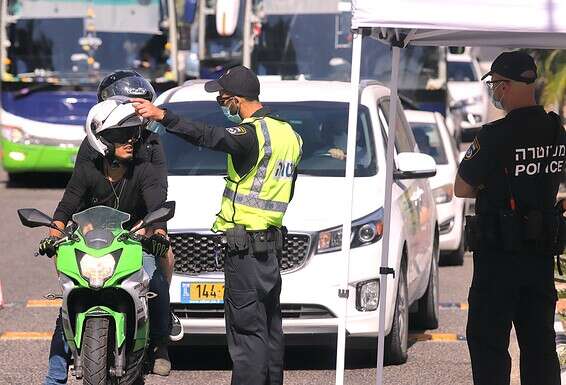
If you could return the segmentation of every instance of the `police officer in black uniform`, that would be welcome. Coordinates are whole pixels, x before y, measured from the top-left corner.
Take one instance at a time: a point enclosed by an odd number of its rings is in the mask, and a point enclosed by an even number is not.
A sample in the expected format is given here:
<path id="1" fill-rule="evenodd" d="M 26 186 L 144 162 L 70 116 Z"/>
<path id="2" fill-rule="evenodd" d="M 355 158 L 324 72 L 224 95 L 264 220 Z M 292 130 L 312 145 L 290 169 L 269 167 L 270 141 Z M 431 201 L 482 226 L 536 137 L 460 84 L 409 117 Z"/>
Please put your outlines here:
<path id="1" fill-rule="evenodd" d="M 515 326 L 520 352 L 521 385 L 560 385 L 560 370 L 555 348 L 554 315 L 557 296 L 554 284 L 554 256 L 561 252 L 562 212 L 557 208 L 556 199 L 561 174 L 565 169 L 566 149 L 566 134 L 558 116 L 553 113 L 547 113 L 535 100 L 536 65 L 531 57 L 522 51 L 503 52 L 493 63 L 491 69 L 482 79 L 491 76 L 487 84 L 493 104 L 507 113 L 504 118 L 484 125 L 468 150 L 460 166 L 455 183 L 455 194 L 460 197 L 476 198 L 476 215 L 467 219 L 466 232 L 469 248 L 473 251 L 474 271 L 469 297 L 467 336 L 475 385 L 508 385 L 510 381 L 511 361 L 508 351 L 511 326 Z"/>

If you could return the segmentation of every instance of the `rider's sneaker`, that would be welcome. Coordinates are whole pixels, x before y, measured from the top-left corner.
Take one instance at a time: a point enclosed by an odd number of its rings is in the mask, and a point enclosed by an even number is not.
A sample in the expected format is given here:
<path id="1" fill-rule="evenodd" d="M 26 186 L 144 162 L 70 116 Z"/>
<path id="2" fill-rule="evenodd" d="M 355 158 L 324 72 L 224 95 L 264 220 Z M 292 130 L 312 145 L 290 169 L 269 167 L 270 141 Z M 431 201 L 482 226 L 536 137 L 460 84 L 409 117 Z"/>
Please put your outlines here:
<path id="1" fill-rule="evenodd" d="M 184 330 L 180 320 L 172 311 L 171 314 L 171 319 L 172 325 L 169 337 L 171 341 L 178 341 L 182 339 L 184 335 Z"/>
<path id="2" fill-rule="evenodd" d="M 154 354 L 154 361 L 153 366 L 152 373 L 162 376 L 168 376 L 171 370 L 171 363 L 169 358 L 167 345 L 165 344 L 155 347 Z"/>

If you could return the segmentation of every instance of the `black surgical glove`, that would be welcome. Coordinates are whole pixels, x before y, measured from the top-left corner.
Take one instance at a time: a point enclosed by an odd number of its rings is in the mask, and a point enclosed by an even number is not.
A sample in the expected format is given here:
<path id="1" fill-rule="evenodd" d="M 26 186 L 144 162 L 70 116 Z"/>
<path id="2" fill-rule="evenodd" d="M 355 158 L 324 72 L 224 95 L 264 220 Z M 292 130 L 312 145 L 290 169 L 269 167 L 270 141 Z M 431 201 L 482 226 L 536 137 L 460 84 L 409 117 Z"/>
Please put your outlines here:
<path id="1" fill-rule="evenodd" d="M 143 238 L 141 242 L 143 250 L 148 253 L 153 255 L 158 258 L 165 257 L 168 250 L 170 246 L 170 241 L 162 235 L 158 234 L 154 234 L 148 238 Z"/>
<path id="2" fill-rule="evenodd" d="M 46 238 L 45 238 L 41 241 L 39 246 L 38 253 L 41 255 L 46 255 L 50 258 L 54 256 L 56 253 L 56 249 L 54 245 L 54 244 L 60 239 L 54 236 L 50 236 Z"/>

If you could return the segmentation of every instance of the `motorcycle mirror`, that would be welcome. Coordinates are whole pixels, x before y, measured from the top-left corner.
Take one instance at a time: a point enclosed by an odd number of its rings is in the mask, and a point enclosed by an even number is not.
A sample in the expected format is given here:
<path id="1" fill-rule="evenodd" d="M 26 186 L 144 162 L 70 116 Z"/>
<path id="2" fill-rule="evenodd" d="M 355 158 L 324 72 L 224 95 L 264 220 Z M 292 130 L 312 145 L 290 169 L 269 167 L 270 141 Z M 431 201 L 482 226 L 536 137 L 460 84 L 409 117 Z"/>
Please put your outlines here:
<path id="1" fill-rule="evenodd" d="M 163 221 L 167 221 L 171 219 L 174 215 L 175 211 L 176 203 L 175 201 L 167 201 L 158 209 L 152 212 L 147 214 L 142 221 L 142 222 L 130 230 L 130 233 L 133 233 L 154 223 Z"/>
<path id="2" fill-rule="evenodd" d="M 21 222 L 24 226 L 33 228 L 43 226 L 52 227 L 52 218 L 40 211 L 36 209 L 31 208 L 18 209 L 17 211 Z"/>
<path id="3" fill-rule="evenodd" d="M 57 226 L 52 223 L 53 219 L 46 214 L 36 209 L 30 208 L 25 208 L 17 210 L 19 218 L 21 222 L 24 226 L 32 228 L 39 227 L 43 226 L 52 228 L 57 230 L 67 235 L 68 235 L 66 231 L 57 227 Z"/>

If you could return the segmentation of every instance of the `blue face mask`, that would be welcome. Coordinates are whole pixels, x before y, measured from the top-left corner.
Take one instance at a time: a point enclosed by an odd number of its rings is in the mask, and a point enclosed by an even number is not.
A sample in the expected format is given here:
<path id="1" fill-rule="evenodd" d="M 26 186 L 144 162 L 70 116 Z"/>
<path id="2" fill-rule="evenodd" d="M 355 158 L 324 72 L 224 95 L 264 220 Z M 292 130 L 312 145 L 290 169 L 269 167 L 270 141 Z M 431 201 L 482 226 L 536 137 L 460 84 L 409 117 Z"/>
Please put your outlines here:
<path id="1" fill-rule="evenodd" d="M 230 111 L 229 107 L 225 106 L 221 106 L 221 108 L 226 118 L 232 122 L 236 124 L 240 124 L 242 122 L 242 118 L 237 114 L 232 115 Z"/>

